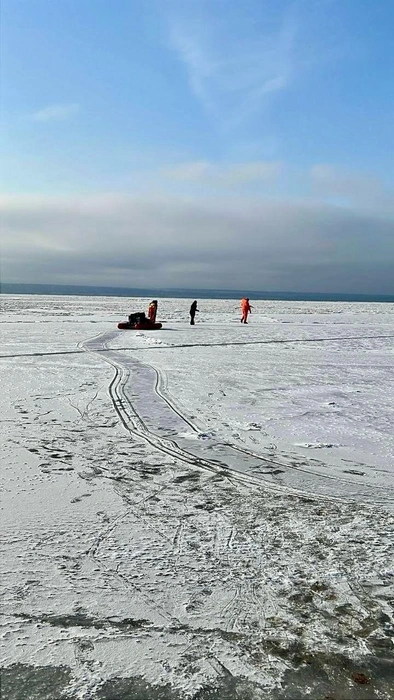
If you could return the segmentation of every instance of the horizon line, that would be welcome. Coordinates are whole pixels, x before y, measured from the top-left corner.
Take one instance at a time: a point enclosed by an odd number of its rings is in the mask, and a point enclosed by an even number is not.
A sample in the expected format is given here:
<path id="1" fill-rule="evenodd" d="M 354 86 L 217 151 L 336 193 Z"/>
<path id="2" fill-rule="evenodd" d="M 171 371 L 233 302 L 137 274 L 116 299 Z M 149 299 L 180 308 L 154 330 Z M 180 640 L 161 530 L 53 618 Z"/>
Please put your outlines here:
<path id="1" fill-rule="evenodd" d="M 96 292 L 91 296 L 105 296 L 105 291 L 110 292 L 117 291 L 127 293 L 128 296 L 136 296 L 138 292 L 144 293 L 151 297 L 152 292 L 174 292 L 179 294 L 183 292 L 192 293 L 191 296 L 198 292 L 202 295 L 206 295 L 210 292 L 217 293 L 226 293 L 239 296 L 250 295 L 251 298 L 264 295 L 265 297 L 274 296 L 306 297 L 312 301 L 312 297 L 330 297 L 336 300 L 351 300 L 377 298 L 387 301 L 394 302 L 394 294 L 351 292 L 310 292 L 275 290 L 240 289 L 177 287 L 129 287 L 105 285 L 68 284 L 48 283 L 2 282 L 0 286 L 0 294 L 6 294 L 19 293 L 11 289 L 16 288 L 30 290 L 21 293 L 39 294 L 39 290 L 51 289 L 54 295 L 67 294 L 66 289 L 71 296 L 71 290 L 101 290 L 101 294 Z M 135 294 L 130 294 L 131 290 Z M 117 296 L 113 294 L 109 296 Z"/>

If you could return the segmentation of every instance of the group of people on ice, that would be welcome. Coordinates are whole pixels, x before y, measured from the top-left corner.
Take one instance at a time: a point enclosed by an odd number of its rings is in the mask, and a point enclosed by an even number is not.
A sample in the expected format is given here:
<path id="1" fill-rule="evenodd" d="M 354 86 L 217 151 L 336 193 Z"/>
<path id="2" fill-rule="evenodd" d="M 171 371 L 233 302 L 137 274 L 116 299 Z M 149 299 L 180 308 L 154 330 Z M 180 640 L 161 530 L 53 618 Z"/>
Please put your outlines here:
<path id="1" fill-rule="evenodd" d="M 157 325 L 156 320 L 158 305 L 158 300 L 152 300 L 149 305 L 147 318 L 144 312 L 134 313 L 130 314 L 128 318 L 129 325 L 132 325 L 136 323 L 143 324 L 148 324 L 152 326 Z M 197 307 L 197 302 L 196 300 L 191 304 L 189 313 L 190 317 L 190 325 L 195 325 L 195 314 L 200 311 Z"/>
<path id="2" fill-rule="evenodd" d="M 129 316 L 129 323 L 133 325 L 136 321 L 139 323 L 145 323 L 154 325 L 156 324 L 156 320 L 158 305 L 158 300 L 152 300 L 149 305 L 148 310 L 148 314 L 147 318 L 143 312 L 131 314 Z M 243 298 L 241 301 L 241 313 L 242 311 L 241 323 L 248 324 L 248 316 L 253 307 L 250 305 L 249 298 Z M 197 302 L 196 300 L 191 303 L 189 314 L 190 316 L 190 325 L 195 325 L 195 319 L 196 313 L 200 311 L 197 307 Z"/>

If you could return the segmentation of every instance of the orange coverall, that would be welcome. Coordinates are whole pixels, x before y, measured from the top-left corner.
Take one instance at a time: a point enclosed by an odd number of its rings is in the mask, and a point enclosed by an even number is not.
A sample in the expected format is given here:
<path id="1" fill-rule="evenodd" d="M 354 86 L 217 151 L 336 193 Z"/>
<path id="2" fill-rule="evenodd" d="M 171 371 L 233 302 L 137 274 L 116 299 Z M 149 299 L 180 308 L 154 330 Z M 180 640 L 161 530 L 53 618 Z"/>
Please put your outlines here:
<path id="1" fill-rule="evenodd" d="M 244 297 L 241 301 L 241 306 L 242 314 L 241 323 L 247 323 L 248 312 L 249 313 L 251 313 L 251 307 L 249 303 L 249 299 L 245 298 Z"/>
<path id="2" fill-rule="evenodd" d="M 148 310 L 148 314 L 149 320 L 153 323 L 157 322 L 156 321 L 157 307 L 157 302 L 153 301 L 149 304 Z"/>

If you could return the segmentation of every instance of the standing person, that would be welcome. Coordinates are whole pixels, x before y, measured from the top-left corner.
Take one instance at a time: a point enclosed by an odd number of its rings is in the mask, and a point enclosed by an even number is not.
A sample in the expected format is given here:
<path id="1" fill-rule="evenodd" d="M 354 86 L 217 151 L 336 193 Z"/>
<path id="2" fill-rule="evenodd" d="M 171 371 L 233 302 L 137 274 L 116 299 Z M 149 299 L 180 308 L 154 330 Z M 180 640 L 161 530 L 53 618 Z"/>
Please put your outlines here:
<path id="1" fill-rule="evenodd" d="M 252 308 L 249 302 L 249 298 L 243 298 L 241 301 L 241 306 L 242 314 L 241 323 L 247 324 L 248 322 L 247 323 L 248 314 L 252 312 L 251 311 Z"/>
<path id="2" fill-rule="evenodd" d="M 190 321 L 190 325 L 195 325 L 195 321 L 194 320 L 196 312 L 200 312 L 199 311 L 197 308 L 197 302 L 196 300 L 191 304 L 190 311 L 190 315 L 191 319 Z"/>
<path id="3" fill-rule="evenodd" d="M 148 311 L 148 315 L 149 319 L 152 323 L 156 323 L 156 318 L 157 312 L 158 302 L 157 300 L 153 300 L 149 305 Z"/>

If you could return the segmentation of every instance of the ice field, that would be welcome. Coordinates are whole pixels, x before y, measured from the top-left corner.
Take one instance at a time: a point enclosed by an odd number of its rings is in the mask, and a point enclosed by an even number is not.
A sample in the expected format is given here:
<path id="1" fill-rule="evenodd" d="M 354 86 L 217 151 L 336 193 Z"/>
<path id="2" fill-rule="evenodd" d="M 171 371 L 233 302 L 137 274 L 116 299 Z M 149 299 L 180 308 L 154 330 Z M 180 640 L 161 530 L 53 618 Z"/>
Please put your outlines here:
<path id="1" fill-rule="evenodd" d="M 239 304 L 231 300 L 199 300 L 195 327 L 188 325 L 189 299 L 159 299 L 160 331 L 118 331 L 115 325 L 132 311 L 146 310 L 149 299 L 3 295 L 1 320 L 2 528 L 3 533 L 2 572 L 4 613 L 1 626 L 3 695 L 11 700 L 79 698 L 85 700 L 173 700 L 333 698 L 350 699 L 390 698 L 393 684 L 394 503 L 394 304 L 256 301 L 247 327 L 240 324 Z"/>

